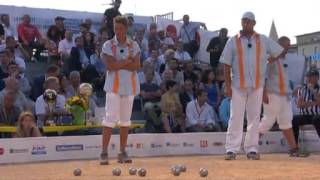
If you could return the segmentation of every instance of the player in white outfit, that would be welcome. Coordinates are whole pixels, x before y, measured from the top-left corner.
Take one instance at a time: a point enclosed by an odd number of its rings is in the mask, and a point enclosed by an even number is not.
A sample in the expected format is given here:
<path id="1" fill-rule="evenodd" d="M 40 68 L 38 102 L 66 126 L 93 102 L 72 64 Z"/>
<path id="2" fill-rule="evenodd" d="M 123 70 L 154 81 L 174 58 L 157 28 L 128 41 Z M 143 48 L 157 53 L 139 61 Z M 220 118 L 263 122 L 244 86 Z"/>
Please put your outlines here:
<path id="1" fill-rule="evenodd" d="M 258 152 L 259 130 L 259 125 L 265 76 L 268 57 L 277 57 L 282 53 L 283 49 L 282 47 L 272 40 L 264 35 L 258 34 L 253 29 L 256 23 L 254 14 L 251 12 L 245 12 L 241 19 L 242 29 L 239 34 L 229 39 L 220 58 L 220 62 L 224 65 L 225 75 L 225 94 L 231 98 L 231 110 L 226 141 L 226 160 L 232 160 L 236 159 L 236 153 L 240 150 L 242 140 L 244 115 L 246 111 L 247 118 L 247 131 L 244 144 L 244 148 L 247 154 L 247 159 L 256 160 L 260 159 Z"/>
<path id="2" fill-rule="evenodd" d="M 117 123 L 120 127 L 120 152 L 118 156 L 118 163 L 131 163 L 132 161 L 127 154 L 126 149 L 129 127 L 131 124 L 130 120 L 133 104 L 134 96 L 140 93 L 140 85 L 137 74 L 137 71 L 140 67 L 140 50 L 138 44 L 134 41 L 126 37 L 128 26 L 126 17 L 122 16 L 117 16 L 114 20 L 114 25 L 115 37 L 104 44 L 102 50 L 102 59 L 106 62 L 107 72 L 104 89 L 106 92 L 106 107 L 105 105 L 106 115 L 102 123 L 103 127 L 102 152 L 100 156 L 100 165 L 108 165 L 108 145 L 111 137 L 112 129 Z"/>
<path id="3" fill-rule="evenodd" d="M 286 63 L 291 63 L 286 57 L 284 53 L 282 57 L 278 57 L 276 61 L 268 63 L 267 70 L 266 83 L 263 96 L 263 117 L 260 123 L 259 128 L 260 133 L 263 134 L 270 130 L 276 120 L 279 126 L 282 131 L 287 141 L 290 148 L 289 152 L 290 156 L 299 156 L 299 150 L 298 146 L 295 141 L 294 136 L 292 129 L 292 121 L 293 115 L 291 101 L 292 91 L 289 84 L 289 78 L 288 73 L 286 69 L 287 65 Z M 290 39 L 284 36 L 278 39 L 280 40 L 278 42 L 284 49 L 286 53 L 290 47 Z"/>

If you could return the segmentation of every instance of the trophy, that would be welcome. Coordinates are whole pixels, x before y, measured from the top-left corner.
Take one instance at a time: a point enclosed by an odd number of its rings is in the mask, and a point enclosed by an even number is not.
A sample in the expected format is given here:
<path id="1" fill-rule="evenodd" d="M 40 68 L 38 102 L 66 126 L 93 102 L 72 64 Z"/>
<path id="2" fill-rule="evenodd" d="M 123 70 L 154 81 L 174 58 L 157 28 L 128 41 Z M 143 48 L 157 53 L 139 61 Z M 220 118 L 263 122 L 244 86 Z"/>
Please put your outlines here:
<path id="1" fill-rule="evenodd" d="M 47 123 L 51 126 L 55 124 L 54 108 L 55 108 L 57 98 L 57 94 L 55 90 L 51 89 L 48 89 L 44 92 L 43 97 L 43 98 L 47 105 L 47 109 L 48 117 L 45 123 L 45 124 Z"/>
<path id="2" fill-rule="evenodd" d="M 81 85 L 80 83 L 79 92 L 80 96 L 84 98 L 87 104 L 88 110 L 85 114 L 86 123 L 88 124 L 92 124 L 92 122 L 89 123 L 88 120 L 89 122 L 89 117 L 90 117 L 92 112 L 90 112 L 90 107 L 89 98 L 92 94 L 92 85 L 88 83 L 82 83 Z"/>

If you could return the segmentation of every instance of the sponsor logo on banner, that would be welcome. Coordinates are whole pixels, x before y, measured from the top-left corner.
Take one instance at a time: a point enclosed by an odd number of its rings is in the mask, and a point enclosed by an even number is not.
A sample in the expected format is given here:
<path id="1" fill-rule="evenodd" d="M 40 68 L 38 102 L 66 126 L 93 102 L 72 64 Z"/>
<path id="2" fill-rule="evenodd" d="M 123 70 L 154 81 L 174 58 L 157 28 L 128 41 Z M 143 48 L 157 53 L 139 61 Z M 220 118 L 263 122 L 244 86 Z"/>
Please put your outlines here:
<path id="1" fill-rule="evenodd" d="M 166 146 L 169 147 L 179 147 L 181 145 L 177 143 L 166 142 Z"/>
<path id="2" fill-rule="evenodd" d="M 183 147 L 194 147 L 194 144 L 192 143 L 183 142 Z"/>
<path id="3" fill-rule="evenodd" d="M 42 155 L 47 154 L 46 147 L 43 145 L 34 145 L 31 152 L 32 155 Z"/>
<path id="4" fill-rule="evenodd" d="M 212 146 L 223 146 L 225 144 L 222 142 L 214 142 L 213 141 Z"/>
<path id="5" fill-rule="evenodd" d="M 206 140 L 200 140 L 200 148 L 207 148 L 208 146 L 208 141 Z"/>
<path id="6" fill-rule="evenodd" d="M 9 152 L 12 154 L 24 153 L 28 153 L 28 149 L 25 148 L 21 149 L 15 149 L 11 148 L 10 150 L 9 148 Z"/>
<path id="7" fill-rule="evenodd" d="M 100 145 L 93 145 L 89 146 L 85 146 L 86 149 L 100 149 L 103 147 Z M 111 147 L 112 147 L 112 146 L 111 145 Z"/>
<path id="8" fill-rule="evenodd" d="M 3 155 L 4 153 L 4 148 L 0 148 L 0 155 Z"/>
<path id="9" fill-rule="evenodd" d="M 137 143 L 136 146 L 137 149 L 142 149 L 143 147 L 143 143 Z"/>
<path id="10" fill-rule="evenodd" d="M 152 148 L 161 148 L 163 146 L 160 144 L 153 144 L 153 143 L 149 146 Z"/>
<path id="11" fill-rule="evenodd" d="M 56 150 L 57 152 L 64 151 L 82 151 L 84 148 L 83 144 L 73 144 L 69 145 L 56 145 Z"/>

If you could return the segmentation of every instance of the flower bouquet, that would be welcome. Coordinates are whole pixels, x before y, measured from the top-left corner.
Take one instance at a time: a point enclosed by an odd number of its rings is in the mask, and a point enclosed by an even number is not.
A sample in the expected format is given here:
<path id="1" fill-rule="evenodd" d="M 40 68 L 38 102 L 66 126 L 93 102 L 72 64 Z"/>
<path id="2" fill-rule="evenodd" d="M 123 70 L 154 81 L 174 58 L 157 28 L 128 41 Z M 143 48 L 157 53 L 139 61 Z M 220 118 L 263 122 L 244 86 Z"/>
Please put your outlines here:
<path id="1" fill-rule="evenodd" d="M 73 118 L 73 125 L 84 125 L 86 121 L 86 112 L 87 112 L 89 108 L 89 104 L 88 99 L 80 95 L 78 96 L 74 96 L 68 99 L 67 100 L 66 105 L 65 105 L 67 110 L 72 114 Z"/>

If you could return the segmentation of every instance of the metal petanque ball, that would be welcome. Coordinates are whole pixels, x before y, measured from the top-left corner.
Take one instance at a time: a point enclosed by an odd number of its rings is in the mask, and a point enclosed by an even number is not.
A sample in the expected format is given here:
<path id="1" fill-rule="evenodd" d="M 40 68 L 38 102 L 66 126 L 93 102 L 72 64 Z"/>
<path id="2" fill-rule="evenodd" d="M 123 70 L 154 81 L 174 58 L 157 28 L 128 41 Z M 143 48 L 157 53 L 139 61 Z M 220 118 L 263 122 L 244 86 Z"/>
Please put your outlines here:
<path id="1" fill-rule="evenodd" d="M 141 177 L 146 176 L 147 171 L 145 170 L 147 169 L 142 168 L 141 167 L 138 171 L 139 176 L 143 176 Z"/>
<path id="2" fill-rule="evenodd" d="M 132 167 L 130 168 L 129 169 L 129 174 L 132 175 L 136 175 L 137 171 L 137 169 Z"/>
<path id="3" fill-rule="evenodd" d="M 180 165 L 180 171 L 182 172 L 186 172 L 187 169 L 185 165 Z"/>
<path id="4" fill-rule="evenodd" d="M 208 175 L 208 170 L 204 168 L 200 168 L 199 173 L 200 176 L 203 177 L 207 177 Z"/>
<path id="5" fill-rule="evenodd" d="M 74 176 L 81 176 L 81 169 L 77 168 L 76 169 L 75 168 L 73 172 Z"/>
<path id="6" fill-rule="evenodd" d="M 171 168 L 171 173 L 175 176 L 179 176 L 181 172 L 181 170 L 179 166 L 175 166 Z"/>
<path id="7" fill-rule="evenodd" d="M 114 168 L 112 172 L 113 176 L 120 176 L 121 174 L 121 169 L 119 168 Z"/>

